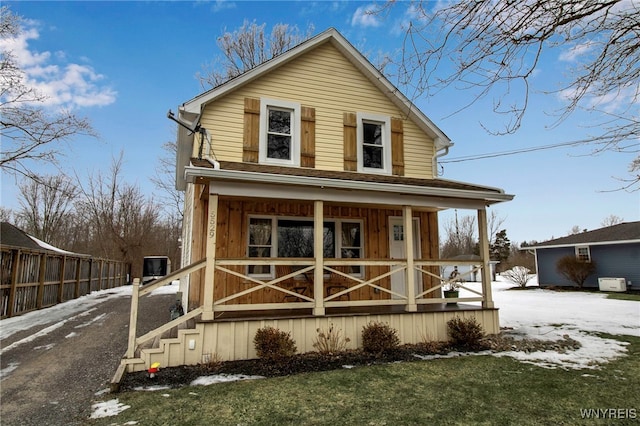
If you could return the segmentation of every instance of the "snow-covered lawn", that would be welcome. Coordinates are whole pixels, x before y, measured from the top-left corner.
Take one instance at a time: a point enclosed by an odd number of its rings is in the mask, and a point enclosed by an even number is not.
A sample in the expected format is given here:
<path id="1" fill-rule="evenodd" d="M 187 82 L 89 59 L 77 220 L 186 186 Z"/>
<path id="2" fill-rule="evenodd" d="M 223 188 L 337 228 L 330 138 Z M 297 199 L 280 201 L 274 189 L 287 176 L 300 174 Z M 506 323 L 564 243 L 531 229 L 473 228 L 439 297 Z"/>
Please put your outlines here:
<path id="1" fill-rule="evenodd" d="M 598 363 L 605 363 L 626 353 L 625 343 L 617 340 L 599 337 L 597 333 L 640 336 L 640 302 L 608 299 L 606 293 L 576 292 L 571 291 L 559 292 L 544 289 L 512 290 L 514 285 L 498 277 L 498 281 L 492 283 L 492 290 L 495 306 L 499 308 L 500 327 L 512 329 L 508 331 L 511 336 L 549 340 L 558 340 L 566 336 L 578 341 L 583 345 L 579 350 L 563 354 L 552 351 L 527 353 L 523 352 L 507 352 L 496 354 L 496 356 L 510 356 L 523 361 L 550 368 L 596 368 Z M 464 286 L 479 291 L 481 283 L 465 283 Z M 472 293 L 462 290 L 460 297 L 475 296 Z M 537 282 L 535 278 L 529 282 L 528 286 L 537 287 Z"/>

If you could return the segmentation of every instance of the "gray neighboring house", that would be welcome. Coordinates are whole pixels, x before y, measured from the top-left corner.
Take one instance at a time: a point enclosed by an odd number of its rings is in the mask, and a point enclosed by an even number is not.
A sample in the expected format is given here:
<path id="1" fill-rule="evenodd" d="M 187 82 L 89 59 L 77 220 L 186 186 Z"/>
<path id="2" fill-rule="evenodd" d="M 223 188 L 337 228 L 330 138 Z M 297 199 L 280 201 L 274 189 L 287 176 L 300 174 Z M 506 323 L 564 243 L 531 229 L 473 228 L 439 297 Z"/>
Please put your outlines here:
<path id="1" fill-rule="evenodd" d="M 640 222 L 636 222 L 627 222 L 548 241 L 521 248 L 528 250 L 534 250 L 536 261 L 539 285 L 543 287 L 548 286 L 574 286 L 575 284 L 563 277 L 556 269 L 556 263 L 562 256 L 573 255 L 584 260 L 596 262 L 597 271 L 588 277 L 584 285 L 585 288 L 599 288 L 598 278 L 604 277 L 619 278 L 625 278 L 628 288 L 640 291 Z"/>

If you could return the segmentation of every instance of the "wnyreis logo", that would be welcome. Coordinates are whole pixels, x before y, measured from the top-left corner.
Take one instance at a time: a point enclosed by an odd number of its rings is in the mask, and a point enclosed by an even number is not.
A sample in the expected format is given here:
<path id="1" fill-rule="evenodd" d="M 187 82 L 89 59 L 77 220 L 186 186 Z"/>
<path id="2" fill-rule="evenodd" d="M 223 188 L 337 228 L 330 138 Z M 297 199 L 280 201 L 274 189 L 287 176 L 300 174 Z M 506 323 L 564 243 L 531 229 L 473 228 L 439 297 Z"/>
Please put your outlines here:
<path id="1" fill-rule="evenodd" d="M 581 418 L 584 419 L 637 419 L 637 412 L 635 408 L 608 408 L 606 409 L 580 409 Z"/>

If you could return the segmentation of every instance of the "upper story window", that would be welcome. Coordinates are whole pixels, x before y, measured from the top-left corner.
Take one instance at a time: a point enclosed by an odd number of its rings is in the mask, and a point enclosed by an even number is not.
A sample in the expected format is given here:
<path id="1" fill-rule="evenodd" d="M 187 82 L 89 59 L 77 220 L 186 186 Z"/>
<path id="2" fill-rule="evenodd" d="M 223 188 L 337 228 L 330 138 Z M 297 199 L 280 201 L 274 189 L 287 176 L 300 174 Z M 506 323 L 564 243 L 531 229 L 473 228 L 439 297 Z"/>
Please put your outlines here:
<path id="1" fill-rule="evenodd" d="M 260 103 L 260 128 L 259 151 L 259 163 L 279 165 L 299 166 L 300 162 L 300 105 L 296 103 L 278 100 L 265 99 L 263 98 Z"/>
<path id="2" fill-rule="evenodd" d="M 373 173 L 391 174 L 391 132 L 390 119 L 388 116 L 365 113 L 357 113 L 357 120 L 358 165 L 358 171 Z"/>
<path id="3" fill-rule="evenodd" d="M 575 249 L 576 256 L 578 260 L 585 262 L 591 262 L 590 251 L 590 250 L 588 246 L 577 246 Z"/>

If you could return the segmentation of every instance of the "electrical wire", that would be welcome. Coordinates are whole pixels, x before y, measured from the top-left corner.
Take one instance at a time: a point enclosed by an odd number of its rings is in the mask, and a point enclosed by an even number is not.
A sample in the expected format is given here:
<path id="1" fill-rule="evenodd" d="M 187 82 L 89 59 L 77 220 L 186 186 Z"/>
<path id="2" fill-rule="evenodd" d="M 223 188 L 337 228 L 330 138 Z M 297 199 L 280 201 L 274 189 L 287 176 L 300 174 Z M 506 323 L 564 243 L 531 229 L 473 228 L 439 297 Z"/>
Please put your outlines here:
<path id="1" fill-rule="evenodd" d="M 438 163 L 444 164 L 445 163 L 453 163 L 476 160 L 499 157 L 544 150 L 585 144 L 593 142 L 592 140 L 581 140 L 579 141 L 567 142 L 548 145 L 524 148 L 516 150 L 507 151 L 491 153 L 479 154 L 451 158 L 438 161 Z"/>

